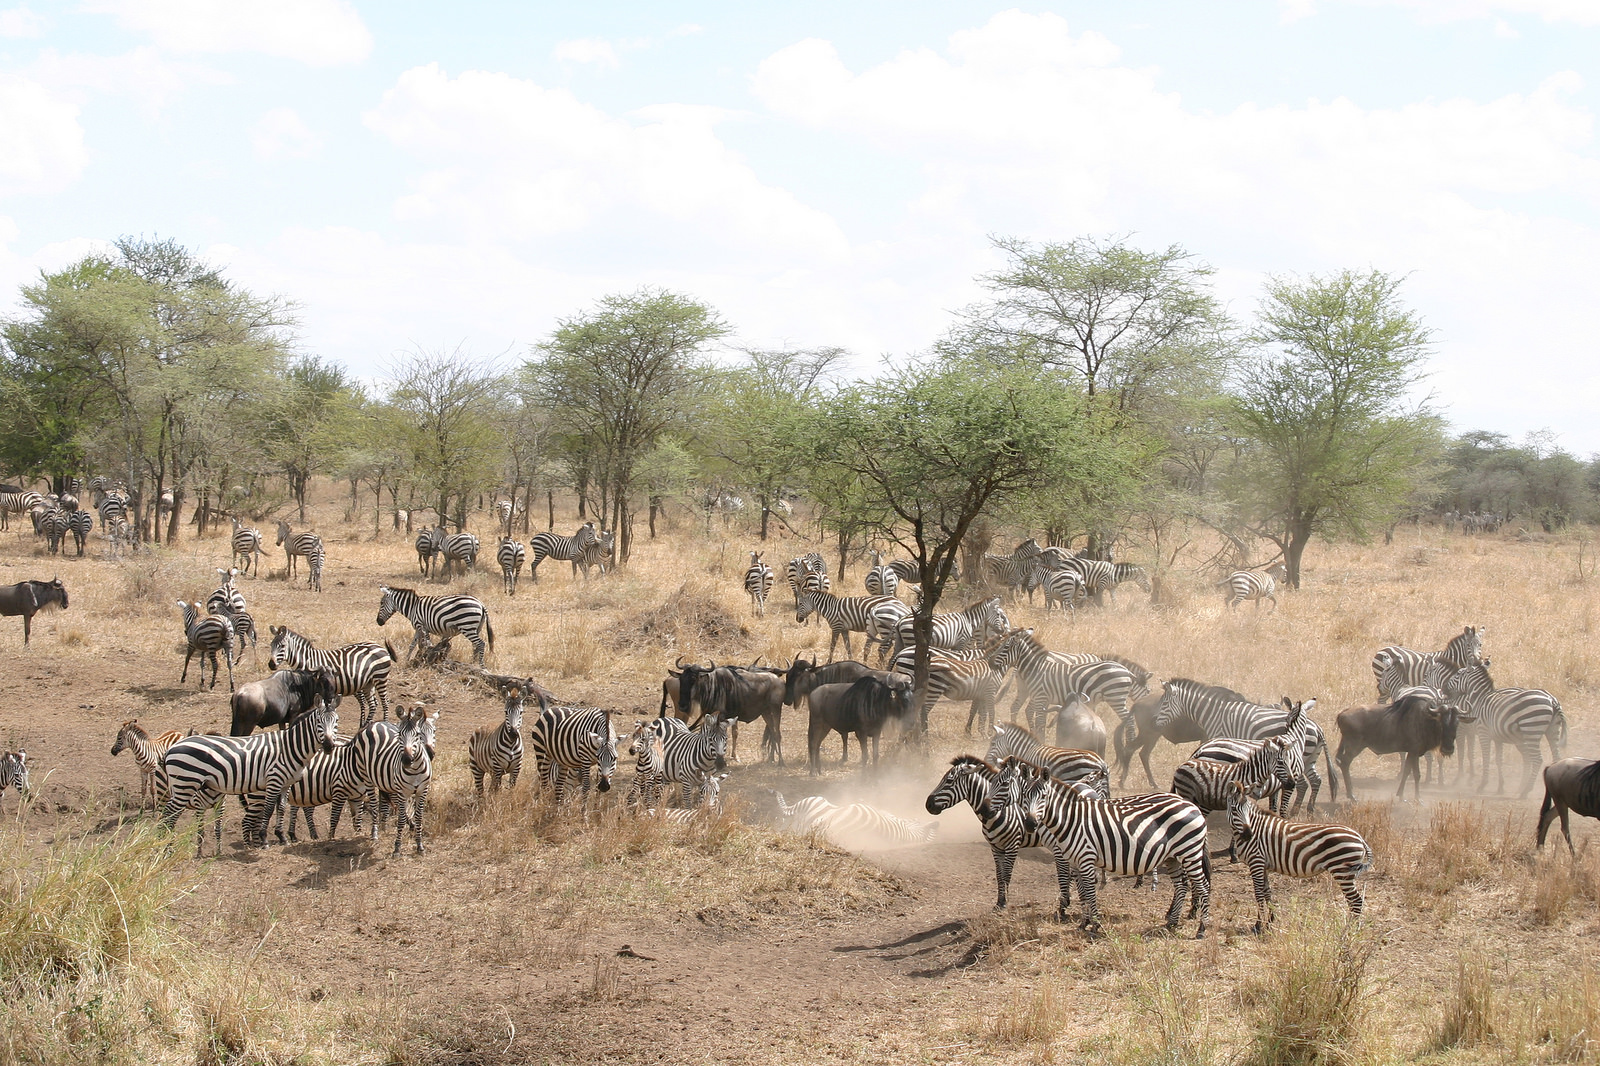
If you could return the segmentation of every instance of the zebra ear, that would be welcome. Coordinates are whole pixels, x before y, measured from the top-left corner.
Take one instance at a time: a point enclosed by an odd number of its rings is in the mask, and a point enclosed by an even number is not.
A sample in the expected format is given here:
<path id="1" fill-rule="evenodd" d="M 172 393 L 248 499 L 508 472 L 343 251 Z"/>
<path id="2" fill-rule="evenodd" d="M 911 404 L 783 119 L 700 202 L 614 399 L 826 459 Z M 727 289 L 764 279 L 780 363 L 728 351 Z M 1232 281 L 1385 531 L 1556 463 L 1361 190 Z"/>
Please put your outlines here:
<path id="1" fill-rule="evenodd" d="M 1312 699 L 1305 701 L 1301 709 L 1303 715 L 1308 715 L 1315 707 L 1317 703 L 1317 698 L 1312 698 Z"/>

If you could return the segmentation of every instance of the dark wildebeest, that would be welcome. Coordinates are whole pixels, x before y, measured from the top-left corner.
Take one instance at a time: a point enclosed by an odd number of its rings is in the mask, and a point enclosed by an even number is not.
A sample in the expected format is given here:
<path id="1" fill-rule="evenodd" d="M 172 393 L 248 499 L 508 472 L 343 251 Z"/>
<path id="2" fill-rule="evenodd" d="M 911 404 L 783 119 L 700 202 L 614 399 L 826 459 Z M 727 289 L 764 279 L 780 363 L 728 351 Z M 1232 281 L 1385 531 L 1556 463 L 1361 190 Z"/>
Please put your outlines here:
<path id="1" fill-rule="evenodd" d="M 781 718 L 785 685 L 783 673 L 772 668 L 728 666 L 707 669 L 693 666 L 685 669 L 680 678 L 680 699 L 685 706 L 700 705 L 702 715 L 691 727 L 707 717 L 732 724 L 728 757 L 737 760 L 737 724 L 763 720 L 764 728 L 761 745 L 767 760 L 783 764 L 781 741 Z"/>
<path id="2" fill-rule="evenodd" d="M 864 676 L 854 681 L 820 685 L 809 692 L 808 749 L 810 772 L 813 776 L 820 774 L 820 745 L 830 732 L 839 732 L 844 740 L 845 750 L 843 762 L 848 760 L 848 735 L 855 732 L 861 749 L 863 767 L 867 759 L 866 741 L 871 738 L 873 766 L 877 767 L 879 759 L 879 741 L 884 726 L 891 720 L 907 721 L 914 709 L 914 688 L 912 680 L 904 675 L 892 672 L 881 676 Z"/>
<path id="3" fill-rule="evenodd" d="M 301 714 L 322 702 L 335 708 L 339 701 L 335 680 L 330 672 L 286 669 L 277 671 L 268 678 L 241 685 L 231 698 L 232 720 L 230 736 L 247 736 L 256 729 L 276 725 L 283 729 Z"/>
<path id="4" fill-rule="evenodd" d="M 31 642 L 31 620 L 34 615 L 48 606 L 57 605 L 63 610 L 68 607 L 68 595 L 59 578 L 55 577 L 49 582 L 28 580 L 6 587 L 0 587 L 0 616 L 22 616 L 24 621 L 25 646 Z"/>
<path id="5" fill-rule="evenodd" d="M 1138 734 L 1130 744 L 1125 729 L 1119 728 L 1113 731 L 1113 742 L 1119 773 L 1118 788 L 1125 787 L 1133 756 L 1137 753 L 1153 791 L 1161 791 L 1154 778 L 1150 762 L 1151 752 L 1158 741 L 1165 739 L 1176 745 L 1207 740 L 1205 734 L 1193 720 L 1185 716 L 1170 718 L 1163 730 L 1156 730 L 1154 724 L 1160 701 L 1160 694 L 1148 694 L 1131 705 L 1131 714 Z"/>
<path id="6" fill-rule="evenodd" d="M 1342 773 L 1350 798 L 1354 799 L 1349 765 L 1364 749 L 1379 754 L 1400 753 L 1404 755 L 1396 796 L 1402 799 L 1407 776 L 1413 780 L 1415 800 L 1420 803 L 1420 760 L 1423 755 L 1437 749 L 1443 757 L 1454 756 L 1458 725 L 1475 721 L 1476 716 L 1464 714 L 1435 691 L 1411 689 L 1401 691 L 1391 703 L 1355 707 L 1340 712 L 1336 719 L 1341 738 L 1336 760 Z"/>
<path id="7" fill-rule="evenodd" d="M 801 700 L 807 698 L 811 691 L 820 685 L 852 682 L 864 676 L 886 676 L 886 671 L 876 670 L 864 663 L 853 660 L 840 660 L 819 666 L 814 662 L 797 657 L 785 673 L 785 687 L 784 704 L 798 708 Z"/>
<path id="8" fill-rule="evenodd" d="M 1600 818 L 1600 761 L 1572 757 L 1550 764 L 1544 768 L 1545 797 L 1542 804 L 1537 829 L 1537 846 L 1542 849 L 1549 827 L 1559 814 L 1562 831 L 1569 848 L 1569 854 L 1575 859 L 1569 824 L 1569 811 L 1585 817 Z"/>

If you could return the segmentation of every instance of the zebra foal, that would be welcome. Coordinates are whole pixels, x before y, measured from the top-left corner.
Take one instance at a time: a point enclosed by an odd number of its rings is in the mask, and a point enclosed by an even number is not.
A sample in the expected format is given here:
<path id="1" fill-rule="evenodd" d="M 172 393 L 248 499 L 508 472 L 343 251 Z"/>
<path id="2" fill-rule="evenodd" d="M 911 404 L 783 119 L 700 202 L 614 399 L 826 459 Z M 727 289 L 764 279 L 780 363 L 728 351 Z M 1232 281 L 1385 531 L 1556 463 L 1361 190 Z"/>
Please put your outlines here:
<path id="1" fill-rule="evenodd" d="M 1373 851 L 1358 831 L 1342 825 L 1293 822 L 1258 809 L 1242 783 L 1233 783 L 1228 808 L 1234 848 L 1249 866 L 1258 909 L 1254 931 L 1261 934 L 1272 919 L 1269 872 L 1305 878 L 1323 872 L 1330 874 L 1342 892 L 1353 915 L 1360 916 L 1365 905 L 1354 878 L 1372 869 Z"/>
<path id="2" fill-rule="evenodd" d="M 141 773 L 140 810 L 144 810 L 146 794 L 149 794 L 152 809 L 157 809 L 166 799 L 166 784 L 161 778 L 163 760 L 166 752 L 185 735 L 173 729 L 153 737 L 133 718 L 122 723 L 110 752 L 113 758 L 125 750 L 130 751 Z"/>
<path id="3" fill-rule="evenodd" d="M 380 586 L 381 599 L 376 622 L 381 627 L 396 613 L 400 613 L 412 623 L 415 633 L 410 650 L 411 655 L 425 646 L 427 636 L 432 635 L 445 639 L 459 633 L 473 645 L 475 662 L 480 666 L 484 664 L 486 648 L 493 646 L 494 636 L 485 605 L 474 597 L 462 595 L 438 597 L 422 597 L 412 589 Z"/>
<path id="4" fill-rule="evenodd" d="M 481 726 L 474 731 L 468 742 L 469 763 L 477 796 L 484 794 L 484 776 L 490 776 L 492 790 L 499 792 L 502 776 L 509 777 L 508 788 L 514 788 L 522 766 L 524 747 L 521 733 L 525 696 L 530 690 L 540 702 L 541 714 L 548 708 L 548 701 L 542 689 L 529 680 L 509 685 L 504 694 L 504 722 Z"/>

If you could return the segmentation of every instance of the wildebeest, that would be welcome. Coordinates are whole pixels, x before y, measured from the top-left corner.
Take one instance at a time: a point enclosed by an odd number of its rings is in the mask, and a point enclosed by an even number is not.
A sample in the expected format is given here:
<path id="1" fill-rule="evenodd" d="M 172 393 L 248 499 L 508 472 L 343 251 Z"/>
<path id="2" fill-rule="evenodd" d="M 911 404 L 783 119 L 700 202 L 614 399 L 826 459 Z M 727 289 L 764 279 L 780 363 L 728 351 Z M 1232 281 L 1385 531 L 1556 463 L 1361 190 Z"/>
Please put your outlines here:
<path id="1" fill-rule="evenodd" d="M 1077 696 L 1068 705 L 1048 707 L 1046 714 L 1056 711 L 1056 746 L 1094 752 L 1103 759 L 1106 751 L 1107 734 L 1103 721 Z"/>
<path id="2" fill-rule="evenodd" d="M 819 666 L 814 662 L 797 657 L 785 673 L 785 685 L 784 704 L 798 708 L 800 700 L 808 697 L 810 692 L 821 685 L 852 682 L 864 676 L 887 676 L 885 671 L 877 670 L 864 663 L 853 660 L 840 660 Z"/>
<path id="3" fill-rule="evenodd" d="M 731 666 L 709 668 L 687 667 L 680 677 L 680 700 L 685 707 L 699 702 L 702 719 L 709 717 L 734 725 L 729 743 L 730 757 L 737 759 L 737 724 L 763 720 L 764 728 L 761 744 L 767 760 L 784 764 L 781 742 L 781 720 L 785 686 L 784 673 L 771 668 Z"/>
<path id="4" fill-rule="evenodd" d="M 1376 754 L 1403 753 L 1403 759 L 1396 797 L 1402 798 L 1408 775 L 1413 781 L 1415 799 L 1420 802 L 1420 760 L 1423 755 L 1436 749 L 1445 757 L 1454 756 L 1458 725 L 1476 720 L 1475 716 L 1463 713 L 1432 690 L 1409 689 L 1401 691 L 1391 703 L 1349 708 L 1339 713 L 1336 720 L 1340 733 L 1340 743 L 1336 759 L 1350 797 L 1354 798 L 1349 766 L 1356 756 L 1369 749 Z"/>
<path id="5" fill-rule="evenodd" d="M 1550 824 L 1559 815 L 1562 831 L 1569 848 L 1569 854 L 1575 859 L 1569 824 L 1569 811 L 1585 817 L 1600 818 L 1600 761 L 1572 757 L 1550 764 L 1544 768 L 1545 796 L 1541 807 L 1537 830 L 1537 846 L 1542 849 Z"/>
<path id="6" fill-rule="evenodd" d="M 301 714 L 323 701 L 330 707 L 336 707 L 339 701 L 335 679 L 328 670 L 277 670 L 266 679 L 240 685 L 231 698 L 232 720 L 230 736 L 245 736 L 257 729 L 275 725 L 284 728 Z"/>
<path id="7" fill-rule="evenodd" d="M 820 685 L 809 692 L 808 750 L 810 773 L 814 776 L 820 774 L 820 745 L 830 732 L 839 732 L 844 741 L 844 762 L 848 757 L 848 735 L 855 732 L 861 749 L 863 767 L 867 759 L 866 741 L 871 738 L 873 766 L 879 762 L 879 742 L 883 728 L 891 720 L 908 721 L 914 709 L 914 687 L 911 679 L 901 674 L 890 673 L 879 676 L 864 676 L 854 681 Z"/>
<path id="8" fill-rule="evenodd" d="M 24 621 L 25 646 L 31 642 L 31 621 L 33 616 L 41 610 L 52 605 L 57 605 L 64 610 L 68 608 L 68 595 L 58 576 L 48 582 L 28 580 L 10 586 L 0 587 L 0 616 L 22 616 Z"/>
<path id="9" fill-rule="evenodd" d="M 1119 773 L 1118 788 L 1125 787 L 1133 756 L 1137 753 L 1153 790 L 1160 790 L 1153 776 L 1150 759 L 1154 746 L 1163 738 L 1176 745 L 1207 740 L 1204 732 L 1193 720 L 1184 716 L 1172 717 L 1160 731 L 1153 726 L 1160 703 L 1160 694 L 1148 694 L 1131 705 L 1131 715 L 1137 730 L 1136 738 L 1130 742 L 1125 729 L 1116 729 L 1112 735 Z"/>

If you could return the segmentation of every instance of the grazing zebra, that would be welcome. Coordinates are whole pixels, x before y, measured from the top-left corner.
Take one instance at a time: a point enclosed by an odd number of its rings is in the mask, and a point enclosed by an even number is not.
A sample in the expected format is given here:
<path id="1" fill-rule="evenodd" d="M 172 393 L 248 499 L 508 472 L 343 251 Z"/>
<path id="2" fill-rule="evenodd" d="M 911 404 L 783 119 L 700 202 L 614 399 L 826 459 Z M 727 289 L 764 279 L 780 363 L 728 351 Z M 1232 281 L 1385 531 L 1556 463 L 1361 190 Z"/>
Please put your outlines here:
<path id="1" fill-rule="evenodd" d="M 1084 912 L 1083 929 L 1099 930 L 1096 867 L 1123 876 L 1141 876 L 1166 870 L 1172 874 L 1175 888 L 1165 921 L 1169 930 L 1176 930 L 1186 891 L 1191 901 L 1190 917 L 1199 917 L 1196 938 L 1202 938 L 1209 920 L 1210 869 L 1205 816 L 1196 806 L 1178 797 L 1162 794 L 1140 797 L 1137 803 L 1101 800 L 1082 794 L 1076 787 L 1059 782 L 1046 771 L 1013 757 L 1003 763 L 995 791 L 995 803 L 1015 802 L 1022 808 L 1024 828 L 1039 832 L 1066 861 L 1057 871 L 1075 869 Z M 1057 917 L 1064 920 L 1069 902 L 1070 880 L 1061 880 Z"/>
<path id="2" fill-rule="evenodd" d="M 1324 871 L 1330 874 L 1341 890 L 1353 915 L 1360 916 L 1365 905 L 1354 878 L 1372 869 L 1373 851 L 1361 835 L 1352 828 L 1335 824 L 1296 823 L 1257 809 L 1243 785 L 1235 782 L 1229 800 L 1229 817 L 1234 847 L 1249 866 L 1259 913 L 1254 931 L 1261 934 L 1272 918 L 1269 872 L 1304 878 Z"/>
<path id="3" fill-rule="evenodd" d="M 1152 724 L 1158 734 L 1176 720 L 1188 720 L 1206 740 L 1221 738 L 1250 741 L 1260 741 L 1285 733 L 1296 710 L 1295 702 L 1284 696 L 1283 706 L 1275 707 L 1257 704 L 1235 691 L 1219 686 L 1210 686 L 1187 678 L 1175 678 L 1167 681 Z M 1313 812 L 1322 781 L 1315 761 L 1319 751 L 1327 762 L 1331 798 L 1337 799 L 1337 778 L 1334 773 L 1325 735 L 1310 715 L 1315 699 L 1301 703 L 1298 730 L 1303 750 L 1303 761 L 1299 769 L 1305 776 L 1296 782 L 1293 810 L 1297 810 L 1304 798 L 1308 810 Z M 1290 753 L 1288 766 L 1294 771 L 1294 755 Z"/>
<path id="4" fill-rule="evenodd" d="M 474 731 L 468 741 L 469 762 L 476 792 L 481 797 L 484 791 L 483 782 L 485 775 L 490 775 L 493 790 L 499 792 L 502 776 L 509 776 L 508 788 L 514 788 L 522 767 L 523 745 L 521 733 L 525 695 L 531 691 L 538 699 L 542 713 L 549 705 L 543 691 L 529 679 L 509 686 L 504 693 L 504 721 L 499 724 L 484 725 Z"/>
<path id="5" fill-rule="evenodd" d="M 497 551 L 497 561 L 502 571 L 504 592 L 508 595 L 514 595 L 517 582 L 526 559 L 526 548 L 520 541 L 501 537 Z"/>
<path id="6" fill-rule="evenodd" d="M 774 581 L 774 575 L 771 567 L 762 560 L 763 551 L 750 551 L 750 564 L 744 576 L 744 590 L 750 598 L 753 609 L 760 617 L 764 617 L 765 605 Z"/>
<path id="7" fill-rule="evenodd" d="M 233 517 L 232 522 L 231 546 L 233 563 L 243 573 L 250 573 L 254 571 L 256 577 L 260 578 L 259 569 L 260 561 L 264 554 L 262 543 L 262 534 L 258 528 L 244 526 L 239 518 Z"/>
<path id="8" fill-rule="evenodd" d="M 22 491 L 20 492 L 0 492 L 0 529 L 9 528 L 9 516 L 13 513 L 19 514 L 28 512 L 35 506 L 42 503 L 44 498 L 40 493 L 33 491 Z"/>
<path id="9" fill-rule="evenodd" d="M 959 650 L 983 643 L 1010 631 L 1010 624 L 998 597 L 990 597 L 976 602 L 957 612 L 934 615 L 931 620 L 929 647 L 936 649 Z M 915 643 L 915 615 L 908 615 L 897 624 L 894 652 L 897 658 L 903 649 L 913 647 Z"/>
<path id="10" fill-rule="evenodd" d="M 575 570 L 581 566 L 585 580 L 588 581 L 590 567 L 598 567 L 602 576 L 611 570 L 615 548 L 615 532 L 602 530 L 594 541 L 584 546 L 573 560 Z"/>
<path id="11" fill-rule="evenodd" d="M 1390 645 L 1380 648 L 1373 656 L 1372 667 L 1380 698 L 1391 700 L 1400 689 L 1421 686 L 1442 689 L 1454 673 L 1466 667 L 1482 662 L 1484 626 L 1466 626 L 1440 652 L 1420 652 L 1400 646 Z"/>
<path id="12" fill-rule="evenodd" d="M 43 515 L 40 520 L 40 532 L 46 537 L 47 551 L 51 554 L 57 554 L 69 531 L 70 521 L 69 513 L 58 508 Z"/>
<path id="13" fill-rule="evenodd" d="M 217 655 L 221 653 L 227 664 L 230 677 L 229 692 L 234 690 L 232 645 L 234 637 L 231 621 L 226 616 L 208 615 L 201 619 L 196 605 L 180 600 L 177 605 L 182 609 L 187 648 L 180 684 L 186 682 L 187 669 L 195 654 L 200 656 L 199 682 L 204 686 L 204 667 L 208 658 L 212 667 L 212 679 L 211 688 L 215 688 L 218 678 Z"/>
<path id="14" fill-rule="evenodd" d="M 1101 798 L 1109 798 L 1109 769 L 1104 759 L 1094 752 L 1044 745 L 1030 731 L 1014 722 L 996 726 L 985 757 L 989 763 L 996 766 L 1013 757 L 1043 769 L 1056 779 L 1067 784 L 1080 781 L 1089 781 L 1101 774 L 1106 783 Z"/>
<path id="15" fill-rule="evenodd" d="M 150 804 L 153 809 L 166 799 L 166 785 L 160 778 L 162 763 L 166 751 L 184 735 L 172 729 L 152 738 L 135 718 L 122 723 L 110 753 L 113 757 L 125 750 L 130 750 L 141 773 L 140 810 L 144 810 L 146 794 L 150 797 Z"/>
<path id="16" fill-rule="evenodd" d="M 1092 708 L 1096 701 L 1104 701 L 1115 710 L 1130 740 L 1135 728 L 1130 707 L 1134 683 L 1132 673 L 1121 662 L 1088 655 L 1077 658 L 1053 655 L 1034 638 L 1032 628 L 1014 630 L 1003 639 L 990 655 L 989 663 L 1003 673 L 1016 669 L 1019 683 L 1019 699 L 1025 701 L 1028 721 L 1035 722 L 1050 705 L 1070 705 L 1074 698 Z"/>
<path id="17" fill-rule="evenodd" d="M 383 626 L 396 612 L 403 615 L 414 625 L 415 635 L 410 650 L 412 654 L 426 646 L 426 638 L 431 635 L 447 640 L 453 634 L 463 635 L 473 646 L 475 663 L 484 665 L 486 647 L 493 647 L 494 635 L 486 608 L 478 599 L 466 595 L 435 597 L 424 597 L 407 588 L 380 586 L 381 598 L 376 624 Z"/>
<path id="18" fill-rule="evenodd" d="M 337 694 L 356 697 L 360 708 L 360 724 L 363 729 L 374 720 L 380 709 L 384 720 L 388 719 L 387 680 L 397 658 L 390 645 L 371 642 L 361 642 L 324 650 L 316 649 L 307 638 L 285 627 L 269 626 L 270 638 L 268 668 L 274 671 L 285 668 L 305 670 L 326 670 L 333 677 Z"/>
<path id="19" fill-rule="evenodd" d="M 19 804 L 25 801 L 30 791 L 26 750 L 20 749 L 16 751 L 0 753 L 0 801 L 6 788 L 13 788 L 18 793 Z"/>
<path id="20" fill-rule="evenodd" d="M 529 548 L 533 556 L 529 570 L 531 579 L 536 583 L 538 566 L 546 557 L 561 561 L 573 561 L 573 578 L 577 579 L 578 561 L 583 555 L 586 548 L 598 540 L 593 522 L 589 521 L 579 528 L 573 536 L 562 536 L 550 531 L 541 531 L 530 538 Z"/>
<path id="21" fill-rule="evenodd" d="M 356 832 L 360 831 L 363 790 L 355 773 L 353 738 L 335 737 L 331 753 L 314 752 L 307 761 L 300 775 L 284 792 L 284 803 L 279 807 L 276 835 L 281 844 L 284 840 L 282 818 L 283 807 L 288 807 L 289 819 L 287 838 L 289 843 L 298 843 L 297 828 L 299 814 L 303 809 L 307 826 L 312 840 L 319 839 L 315 818 L 315 808 L 332 804 L 329 822 L 329 838 L 336 836 L 337 827 L 346 805 L 351 810 Z"/>
<path id="22" fill-rule="evenodd" d="M 445 527 L 441 524 L 433 527 L 424 526 L 417 535 L 415 542 L 415 549 L 418 556 L 419 568 L 422 576 L 427 577 L 431 574 L 434 560 L 443 550 L 446 534 Z"/>
<path id="23" fill-rule="evenodd" d="M 817 830 L 842 846 L 895 846 L 930 843 L 938 832 L 939 822 L 915 823 L 862 803 L 837 805 L 819 796 L 804 797 L 789 805 L 775 789 L 773 794 L 787 829 L 799 833 Z"/>
<path id="24" fill-rule="evenodd" d="M 893 568 L 882 563 L 882 552 L 874 550 L 873 554 L 874 558 L 873 566 L 867 571 L 865 578 L 865 590 L 870 595 L 896 596 L 899 583 L 899 575 Z"/>
<path id="25" fill-rule="evenodd" d="M 247 805 L 242 833 L 247 843 L 265 844 L 266 826 L 286 787 L 295 780 L 314 751 L 332 752 L 338 717 L 336 709 L 320 703 L 283 730 L 240 737 L 227 737 L 211 734 L 187 737 L 174 743 L 163 758 L 163 774 L 168 788 L 162 818 L 169 831 L 183 810 L 215 806 L 217 855 L 221 853 L 221 801 L 224 795 L 260 795 L 259 801 Z M 203 852 L 203 813 L 197 819 L 202 828 L 197 840 L 197 856 Z"/>
<path id="26" fill-rule="evenodd" d="M 72 512 L 68 520 L 68 527 L 74 539 L 76 551 L 76 555 L 80 558 L 84 556 L 87 539 L 93 528 L 93 516 L 86 510 L 79 509 Z"/>
<path id="27" fill-rule="evenodd" d="M 286 578 L 293 580 L 297 566 L 297 557 L 308 557 L 314 549 L 321 549 L 322 545 L 321 539 L 317 534 L 307 531 L 295 533 L 286 521 L 280 519 L 277 524 L 277 536 L 276 545 L 283 545 L 286 555 Z"/>
<path id="28" fill-rule="evenodd" d="M 1541 763 L 1540 741 L 1548 742 L 1553 762 L 1562 759 L 1561 750 L 1567 739 L 1567 722 L 1560 702 L 1550 693 L 1541 689 L 1496 688 L 1489 673 L 1490 659 L 1479 663 L 1462 668 L 1447 684 L 1446 695 L 1458 699 L 1463 710 L 1478 717 L 1476 727 L 1483 764 L 1483 775 L 1478 790 L 1487 788 L 1489 776 L 1487 745 L 1494 742 L 1499 779 L 1497 791 L 1502 793 L 1505 787 L 1503 762 L 1504 744 L 1514 744 L 1524 757 L 1525 773 L 1519 796 L 1527 796 Z"/>
<path id="29" fill-rule="evenodd" d="M 1013 599 L 1018 591 L 1027 591 L 1031 600 L 1033 592 L 1043 580 L 1046 569 L 1039 555 L 1035 554 L 1019 557 L 1015 555 L 1005 556 L 987 554 L 983 556 L 984 573 L 992 583 L 1002 586 Z"/>
<path id="30" fill-rule="evenodd" d="M 1276 583 L 1275 575 L 1283 573 L 1281 567 L 1273 567 L 1264 573 L 1255 571 L 1235 571 L 1218 584 L 1226 590 L 1226 603 L 1229 608 L 1236 608 L 1240 602 L 1253 601 L 1258 612 L 1262 600 L 1271 600 L 1273 612 L 1277 605 L 1275 594 Z"/>
<path id="31" fill-rule="evenodd" d="M 424 852 L 422 823 L 431 776 L 433 754 L 429 731 L 437 721 L 438 711 L 430 716 L 422 705 L 408 707 L 397 705 L 395 722 L 371 722 L 352 739 L 353 778 L 367 799 L 370 820 L 369 839 L 375 841 L 388 804 L 393 803 L 397 814 L 397 829 L 392 855 L 398 855 L 408 820 L 413 827 L 416 853 Z M 408 812 L 406 800 L 413 799 L 413 808 Z"/>
<path id="32" fill-rule="evenodd" d="M 802 593 L 796 614 L 797 622 L 804 622 L 813 611 L 819 614 L 829 623 L 831 631 L 829 662 L 833 660 L 835 646 L 842 636 L 848 658 L 852 653 L 849 633 L 864 632 L 864 649 L 875 641 L 881 642 L 880 658 L 885 657 L 900 620 L 909 609 L 904 603 L 891 597 L 838 597 L 826 591 L 808 589 Z"/>
<path id="33" fill-rule="evenodd" d="M 541 711 L 528 735 L 541 785 L 551 793 L 558 805 L 564 802 L 569 784 L 579 783 L 582 800 L 586 804 L 590 782 L 590 767 L 597 769 L 596 789 L 601 793 L 609 791 L 617 762 L 617 739 L 608 710 L 550 705 L 541 702 Z"/>
<path id="34" fill-rule="evenodd" d="M 441 573 L 447 581 L 454 566 L 464 575 L 470 569 L 475 567 L 480 548 L 480 541 L 476 535 L 466 532 L 460 532 L 446 537 L 440 549 L 442 556 Z"/>

